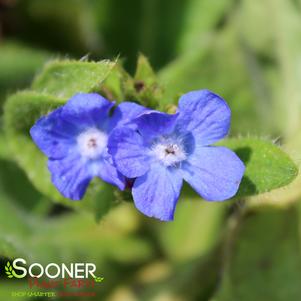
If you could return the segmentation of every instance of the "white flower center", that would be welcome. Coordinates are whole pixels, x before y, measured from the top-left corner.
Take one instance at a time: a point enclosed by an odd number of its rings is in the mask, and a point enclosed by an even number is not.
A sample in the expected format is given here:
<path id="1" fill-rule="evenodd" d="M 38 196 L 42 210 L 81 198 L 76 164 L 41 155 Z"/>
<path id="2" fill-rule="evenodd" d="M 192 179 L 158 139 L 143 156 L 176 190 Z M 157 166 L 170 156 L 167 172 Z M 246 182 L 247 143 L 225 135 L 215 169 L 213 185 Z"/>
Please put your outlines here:
<path id="1" fill-rule="evenodd" d="M 101 155 L 106 148 L 107 146 L 107 142 L 108 138 L 106 134 L 103 132 L 95 128 L 91 128 L 80 134 L 77 138 L 77 142 L 80 152 L 82 156 L 91 159 L 95 159 Z"/>
<path id="2" fill-rule="evenodd" d="M 161 138 L 153 144 L 152 149 L 152 151 L 155 157 L 162 163 L 166 166 L 175 166 L 182 161 L 186 160 L 187 156 L 185 150 L 183 146 L 183 142 L 180 140 L 173 139 L 169 138 Z"/>

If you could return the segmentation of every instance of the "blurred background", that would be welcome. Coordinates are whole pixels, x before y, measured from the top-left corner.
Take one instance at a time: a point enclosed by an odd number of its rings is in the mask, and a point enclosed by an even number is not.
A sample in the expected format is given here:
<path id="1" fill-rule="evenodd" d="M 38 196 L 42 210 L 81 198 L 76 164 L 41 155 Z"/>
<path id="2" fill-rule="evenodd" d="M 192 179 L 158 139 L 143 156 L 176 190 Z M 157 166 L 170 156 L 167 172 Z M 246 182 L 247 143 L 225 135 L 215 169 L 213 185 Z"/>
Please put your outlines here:
<path id="1" fill-rule="evenodd" d="M 145 300 L 160 301 L 204 300 L 217 301 L 301 301 L 300 202 L 300 178 L 287 188 L 245 201 L 218 203 L 207 203 L 188 190 L 183 192 L 177 208 L 174 222 L 164 223 L 144 217 L 136 210 L 131 202 L 125 202 L 113 208 L 100 220 L 90 213 L 57 203 L 34 187 L 11 153 L 3 129 L 3 105 L 7 96 L 28 86 L 45 63 L 55 58 L 119 59 L 130 74 L 134 74 L 139 53 L 143 53 L 157 73 L 157 79 L 164 90 L 165 103 L 176 103 L 178 96 L 191 90 L 207 88 L 223 96 L 230 104 L 233 114 L 231 136 L 252 135 L 276 141 L 300 164 L 301 146 L 301 0 L 69 0 L 0 0 L 0 244 L 1 268 L 8 260 L 18 257 L 27 258 L 29 262 L 65 262 L 92 262 L 96 264 L 98 276 L 104 276 L 104 281 L 96 286 L 97 296 L 90 300 L 127 301 Z M 9 280 L 0 267 L 0 298 L 9 301 L 11 292 L 29 290 L 26 280 Z M 44 300 L 44 298 L 23 298 L 18 300 Z M 89 300 L 78 297 L 70 300 Z M 105 196 L 99 195 L 99 204 Z"/>

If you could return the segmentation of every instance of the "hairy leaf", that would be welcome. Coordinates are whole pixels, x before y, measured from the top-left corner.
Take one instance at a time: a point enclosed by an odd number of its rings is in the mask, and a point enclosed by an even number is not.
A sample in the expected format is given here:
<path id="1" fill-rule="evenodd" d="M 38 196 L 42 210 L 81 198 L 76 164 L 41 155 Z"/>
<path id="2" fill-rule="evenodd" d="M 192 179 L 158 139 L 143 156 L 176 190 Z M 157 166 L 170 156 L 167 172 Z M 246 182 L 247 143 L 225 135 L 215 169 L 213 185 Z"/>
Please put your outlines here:
<path id="1" fill-rule="evenodd" d="M 92 62 L 64 60 L 56 60 L 58 61 L 53 61 L 47 64 L 41 74 L 37 76 L 32 85 L 33 90 L 62 98 L 69 98 L 79 92 L 91 92 L 98 88 L 108 75 L 115 65 L 115 63 L 108 61 Z"/>
<path id="2" fill-rule="evenodd" d="M 246 169 L 237 197 L 248 196 L 265 192 L 287 185 L 295 179 L 298 173 L 298 168 L 288 155 L 277 146 L 270 142 L 254 138 L 240 138 L 234 139 L 223 140 L 220 144 L 234 150 L 244 163 L 246 167 Z"/>

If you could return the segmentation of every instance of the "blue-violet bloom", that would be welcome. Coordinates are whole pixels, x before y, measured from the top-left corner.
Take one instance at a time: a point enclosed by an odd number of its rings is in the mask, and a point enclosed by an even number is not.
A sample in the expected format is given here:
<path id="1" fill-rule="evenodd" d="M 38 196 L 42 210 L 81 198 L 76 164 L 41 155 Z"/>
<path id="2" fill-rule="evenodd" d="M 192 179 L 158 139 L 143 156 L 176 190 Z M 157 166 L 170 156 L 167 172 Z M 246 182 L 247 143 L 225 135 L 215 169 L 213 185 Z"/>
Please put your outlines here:
<path id="1" fill-rule="evenodd" d="M 189 183 L 196 192 L 208 201 L 222 201 L 233 197 L 237 191 L 245 169 L 244 165 L 234 152 L 224 147 L 210 145 L 225 137 L 228 133 L 230 126 L 231 111 L 226 102 L 219 96 L 207 90 L 188 92 L 180 98 L 177 113 L 172 115 L 155 111 L 148 111 L 143 113 L 134 120 L 138 130 L 126 126 L 114 130 L 109 138 L 108 147 L 118 170 L 126 177 L 135 179 L 132 189 L 135 206 L 144 214 L 164 221 L 168 221 L 173 219 L 176 204 L 182 187 L 183 179 Z"/>
<path id="2" fill-rule="evenodd" d="M 126 182 L 124 176 L 118 172 L 113 164 L 111 156 L 108 152 L 107 146 L 108 138 L 111 132 L 115 127 L 125 125 L 134 117 L 145 110 L 145 108 L 135 103 L 124 102 L 117 107 L 112 114 L 110 114 L 114 104 L 103 97 L 95 93 L 86 94 L 84 93 L 78 93 L 69 100 L 65 105 L 60 107 L 46 116 L 39 119 L 31 129 L 30 132 L 33 140 L 40 149 L 48 158 L 48 168 L 51 174 L 52 182 L 63 196 L 74 200 L 78 200 L 82 198 L 90 181 L 94 177 L 98 177 L 105 181 L 114 185 L 123 191 Z"/>

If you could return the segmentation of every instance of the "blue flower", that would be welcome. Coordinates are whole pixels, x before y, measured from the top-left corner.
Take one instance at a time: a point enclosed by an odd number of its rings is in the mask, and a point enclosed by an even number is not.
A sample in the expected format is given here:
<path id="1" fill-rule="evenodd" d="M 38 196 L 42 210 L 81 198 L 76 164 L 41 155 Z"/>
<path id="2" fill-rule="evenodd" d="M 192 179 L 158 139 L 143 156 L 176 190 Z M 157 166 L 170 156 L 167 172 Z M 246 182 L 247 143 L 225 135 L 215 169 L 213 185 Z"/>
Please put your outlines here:
<path id="1" fill-rule="evenodd" d="M 147 216 L 154 217 L 164 221 L 172 220 L 183 181 L 187 181 L 198 194 L 208 201 L 222 201 L 233 197 L 237 191 L 245 169 L 244 165 L 234 152 L 224 147 L 210 145 L 225 137 L 229 133 L 231 112 L 225 101 L 217 95 L 207 90 L 189 92 L 180 98 L 178 112 L 172 115 L 154 111 L 144 112 L 133 121 L 137 126 L 138 130 L 126 126 L 114 130 L 109 139 L 109 152 L 112 156 L 117 168 L 124 176 L 135 179 L 132 189 L 133 196 L 136 207 Z"/>
<path id="2" fill-rule="evenodd" d="M 63 196 L 74 200 L 78 200 L 82 198 L 90 181 L 94 177 L 98 177 L 107 182 L 117 186 L 121 191 L 125 186 L 125 177 L 117 171 L 113 164 L 112 159 L 108 151 L 107 146 L 108 138 L 111 132 L 115 127 L 125 125 L 134 117 L 145 110 L 145 108 L 134 103 L 125 102 L 118 106 L 110 116 L 110 112 L 115 103 L 109 101 L 97 94 L 89 94 L 79 93 L 74 96 L 63 106 L 57 109 L 48 115 L 43 117 L 37 121 L 30 131 L 33 140 L 40 149 L 48 158 L 48 168 L 51 174 L 53 183 Z"/>

